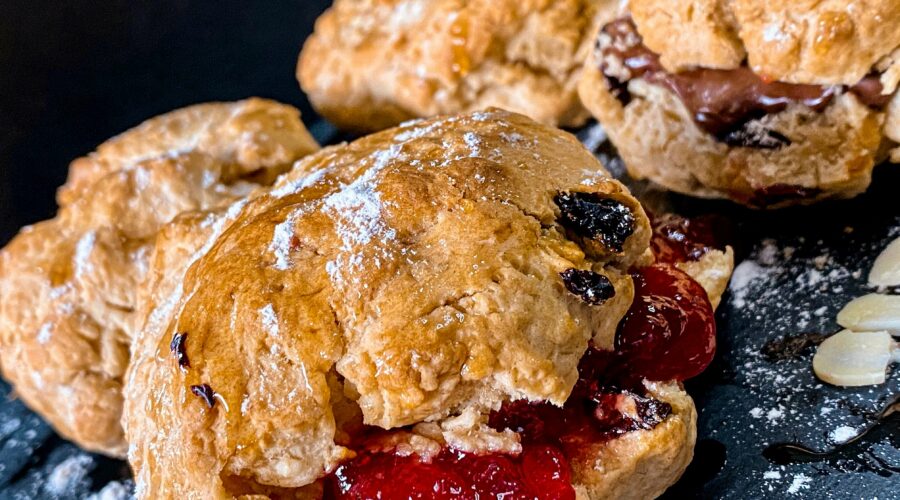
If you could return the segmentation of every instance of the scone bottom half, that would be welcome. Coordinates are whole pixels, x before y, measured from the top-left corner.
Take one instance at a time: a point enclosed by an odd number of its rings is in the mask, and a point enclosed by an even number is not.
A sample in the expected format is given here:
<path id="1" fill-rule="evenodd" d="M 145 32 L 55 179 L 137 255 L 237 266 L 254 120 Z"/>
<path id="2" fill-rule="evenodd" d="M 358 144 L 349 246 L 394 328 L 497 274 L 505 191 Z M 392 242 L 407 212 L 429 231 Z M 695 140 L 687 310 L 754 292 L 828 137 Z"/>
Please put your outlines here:
<path id="1" fill-rule="evenodd" d="M 707 58 L 673 68 L 672 54 L 655 52 L 645 44 L 657 43 L 658 36 L 649 30 L 690 30 L 683 26 L 655 26 L 655 11 L 644 12 L 654 0 L 634 2 L 631 12 L 601 27 L 578 90 L 584 103 L 604 126 L 633 177 L 647 178 L 671 190 L 702 197 L 728 198 L 750 207 L 769 208 L 810 203 L 829 198 L 848 198 L 862 193 L 869 185 L 874 165 L 886 159 L 900 160 L 900 100 L 896 91 L 900 70 L 900 49 L 875 63 L 869 74 L 843 82 L 807 74 L 789 82 L 775 80 L 746 62 L 717 60 L 712 44 Z M 694 27 L 696 37 L 728 32 L 724 25 L 706 34 L 703 27 Z M 734 50 L 742 51 L 739 39 Z"/>
<path id="2" fill-rule="evenodd" d="M 162 238 L 157 243 L 156 262 L 176 262 L 183 280 L 162 279 L 151 295 L 160 298 L 136 341 L 127 380 L 124 422 L 140 498 L 409 498 L 491 498 L 643 498 L 658 495 L 679 476 L 690 460 L 695 436 L 695 409 L 679 381 L 697 374 L 710 362 L 716 341 L 711 299 L 731 271 L 730 249 L 716 249 L 686 220 L 650 221 L 638 202 L 570 135 L 517 114 L 494 110 L 414 122 L 345 144 L 327 148 L 298 162 L 267 194 L 236 204 L 216 216 L 219 230 L 191 243 L 204 249 L 196 259 L 178 259 L 185 241 Z"/>

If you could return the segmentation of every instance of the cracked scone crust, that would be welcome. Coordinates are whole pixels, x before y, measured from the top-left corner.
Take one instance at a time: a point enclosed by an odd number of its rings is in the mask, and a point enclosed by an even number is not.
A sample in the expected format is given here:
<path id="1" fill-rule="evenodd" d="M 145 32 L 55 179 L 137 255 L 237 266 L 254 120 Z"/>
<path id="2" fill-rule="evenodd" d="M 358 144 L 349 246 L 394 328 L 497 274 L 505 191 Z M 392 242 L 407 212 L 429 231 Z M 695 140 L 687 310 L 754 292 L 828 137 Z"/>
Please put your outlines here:
<path id="1" fill-rule="evenodd" d="M 747 205 L 770 208 L 789 204 L 809 203 L 828 198 L 848 198 L 863 192 L 870 184 L 873 167 L 888 156 L 888 149 L 896 147 L 897 93 L 884 111 L 867 106 L 853 92 L 837 89 L 835 97 L 819 112 L 799 104 L 792 104 L 787 109 L 750 120 L 744 129 L 776 134 L 787 141 L 774 147 L 730 145 L 700 127 L 682 99 L 670 89 L 638 77 L 627 79 L 627 89 L 611 89 L 610 82 L 602 73 L 601 66 L 610 62 L 602 56 L 599 46 L 592 53 L 579 85 L 579 93 L 585 105 L 604 126 L 633 177 L 649 179 L 671 190 L 702 197 L 728 198 Z M 631 2 L 631 15 L 647 47 L 653 50 L 660 47 L 662 37 L 669 36 L 679 39 L 692 36 L 711 47 L 707 52 L 689 43 L 671 43 L 662 48 L 661 63 L 672 70 L 696 67 L 730 69 L 740 66 L 743 59 L 741 49 L 734 58 L 716 55 L 728 51 L 724 42 L 719 46 L 706 39 L 735 40 L 738 48 L 743 48 L 731 24 L 736 16 L 720 2 L 693 2 L 664 14 L 660 2 Z M 881 73 L 881 83 L 887 93 L 895 92 L 899 68 L 890 48 L 884 48 L 863 72 L 851 70 L 839 83 L 856 84 L 869 70 L 876 69 Z M 693 17 L 681 24 L 663 25 L 670 16 L 680 19 L 688 15 Z M 804 83 L 831 83 L 833 79 L 809 77 Z M 734 10 L 749 9 L 740 2 L 730 2 Z M 626 100 L 619 94 L 627 91 Z M 695 55 L 686 54 L 694 48 Z"/>
<path id="2" fill-rule="evenodd" d="M 651 229 L 643 210 L 618 181 L 595 175 L 602 167 L 573 137 L 509 112 L 495 111 L 417 122 L 322 151 L 303 160 L 266 195 L 233 207 L 218 235 L 208 239 L 204 251 L 180 250 L 188 257 L 182 284 L 161 274 L 162 289 L 148 305 L 148 323 L 138 337 L 128 379 L 125 424 L 140 496 L 147 498 L 238 496 L 255 492 L 270 495 L 316 494 L 316 481 L 352 454 L 344 445 L 343 424 L 359 413 L 367 424 L 391 429 L 427 421 L 443 424 L 444 440 L 466 435 L 476 449 L 503 437 L 482 429 L 483 415 L 506 400 L 523 398 L 564 402 L 577 378 L 577 364 L 591 339 L 600 347 L 611 348 L 616 325 L 630 304 L 634 288 L 625 270 L 646 254 Z M 635 215 L 635 230 L 618 253 L 587 245 L 590 255 L 564 234 L 554 200 L 559 191 L 594 192 L 622 203 Z M 615 297 L 600 305 L 589 305 L 567 291 L 558 273 L 570 268 L 591 269 L 606 276 L 616 289 Z M 169 346 L 174 334 L 185 334 L 184 352 L 191 366 L 181 369 Z M 204 383 L 215 393 L 208 402 L 191 391 Z"/>
<path id="3" fill-rule="evenodd" d="M 14 386 L 17 394 L 64 436 L 87 449 L 123 457 L 126 448 L 120 422 L 122 401 L 121 388 L 134 327 L 136 294 L 146 269 L 157 230 L 181 212 L 214 207 L 245 195 L 261 181 L 287 169 L 294 160 L 318 148 L 303 126 L 296 109 L 266 100 L 251 99 L 239 102 L 197 105 L 157 117 L 101 145 L 95 153 L 73 162 L 68 182 L 59 191 L 60 210 L 56 218 L 25 228 L 0 254 L 0 355 L 4 375 Z"/>
<path id="4" fill-rule="evenodd" d="M 379 130 L 412 118 L 478 110 L 492 105 L 524 114 L 544 123 L 565 126 L 578 126 L 588 117 L 576 93 L 578 77 L 600 18 L 615 2 L 608 0 L 339 0 L 317 21 L 315 32 L 305 43 L 297 69 L 298 79 L 317 111 L 341 128 L 366 131 Z"/>

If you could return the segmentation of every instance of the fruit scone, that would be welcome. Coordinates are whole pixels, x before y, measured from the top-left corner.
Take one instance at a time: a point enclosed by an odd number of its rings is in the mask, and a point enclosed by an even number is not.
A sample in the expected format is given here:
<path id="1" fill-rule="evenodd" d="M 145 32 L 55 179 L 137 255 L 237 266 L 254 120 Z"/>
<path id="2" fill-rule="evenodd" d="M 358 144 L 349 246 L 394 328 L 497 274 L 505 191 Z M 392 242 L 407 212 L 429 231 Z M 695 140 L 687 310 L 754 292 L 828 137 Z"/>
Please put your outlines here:
<path id="1" fill-rule="evenodd" d="M 678 478 L 692 457 L 697 413 L 680 382 L 704 370 L 716 347 L 713 307 L 731 271 L 731 249 L 717 249 L 702 225 L 671 217 L 659 218 L 653 227 L 637 200 L 571 135 L 510 112 L 494 110 L 414 122 L 307 156 L 266 193 L 215 212 L 184 215 L 161 231 L 138 309 L 145 320 L 136 337 L 125 386 L 124 422 L 138 498 L 649 498 L 661 493 Z M 710 287 L 709 295 L 679 265 Z"/>
<path id="2" fill-rule="evenodd" d="M 87 449 L 124 457 L 126 447 L 121 426 L 122 380 L 129 358 L 137 287 L 145 274 L 157 231 L 181 212 L 215 207 L 245 196 L 258 185 L 270 183 L 297 159 L 319 148 L 300 121 L 297 109 L 266 100 L 250 99 L 238 102 L 196 105 L 157 117 L 99 146 L 95 152 L 71 163 L 68 181 L 58 192 L 59 212 L 55 218 L 25 228 L 0 253 L 0 359 L 4 375 L 24 402 L 50 422 L 59 433 Z"/>
<path id="3" fill-rule="evenodd" d="M 614 0 L 338 0 L 317 22 L 314 34 L 306 40 L 297 68 L 298 79 L 316 109 L 328 120 L 343 128 L 359 131 L 377 131 L 413 118 L 470 111 L 496 106 L 527 115 L 544 123 L 565 126 L 583 125 L 588 115 L 577 96 L 577 81 L 604 11 L 613 13 Z"/>
<path id="4" fill-rule="evenodd" d="M 897 89 L 900 72 L 900 3 L 895 0 L 814 0 L 767 2 L 760 0 L 695 0 L 691 1 L 631 0 L 613 21 L 602 26 L 578 88 L 582 100 L 603 125 L 633 176 L 649 179 L 669 189 L 698 196 L 728 198 L 750 206 L 769 207 L 856 196 L 868 187 L 874 165 L 889 157 L 900 163 L 900 100 Z"/>

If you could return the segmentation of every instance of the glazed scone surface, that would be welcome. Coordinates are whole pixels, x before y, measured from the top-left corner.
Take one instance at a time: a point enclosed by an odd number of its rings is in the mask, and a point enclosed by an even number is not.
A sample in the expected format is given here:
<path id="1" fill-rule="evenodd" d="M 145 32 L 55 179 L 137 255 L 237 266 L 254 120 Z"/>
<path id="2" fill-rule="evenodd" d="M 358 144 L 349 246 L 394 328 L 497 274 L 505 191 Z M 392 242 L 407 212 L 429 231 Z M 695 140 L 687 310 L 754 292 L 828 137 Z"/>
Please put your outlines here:
<path id="1" fill-rule="evenodd" d="M 68 183 L 58 192 L 61 208 L 56 218 L 25 228 L 0 254 L 0 354 L 4 376 L 13 384 L 18 395 L 62 434 L 87 449 L 121 457 L 126 448 L 120 423 L 122 378 L 128 363 L 137 291 L 146 271 L 157 230 L 181 212 L 218 206 L 246 195 L 258 184 L 254 180 L 274 177 L 301 156 L 318 148 L 303 126 L 296 109 L 258 98 L 239 102 L 197 105 L 160 116 L 100 146 L 97 152 L 73 162 Z"/>
<path id="2" fill-rule="evenodd" d="M 483 415 L 511 398 L 564 402 L 577 378 L 576 366 L 590 340 L 610 349 L 617 323 L 631 303 L 633 289 L 626 268 L 645 256 L 650 234 L 647 216 L 619 182 L 596 174 L 602 167 L 573 137 L 508 112 L 492 111 L 412 123 L 344 145 L 328 148 L 299 162 L 268 194 L 231 207 L 228 223 L 188 268 L 181 287 L 169 286 L 171 297 L 157 300 L 135 346 L 135 360 L 129 372 L 125 422 L 141 496 L 150 497 L 224 497 L 255 492 L 271 494 L 312 484 L 351 455 L 342 427 L 355 417 L 380 428 L 397 428 L 427 421 L 443 425 L 443 438 L 478 449 L 515 446 L 514 436 L 485 428 Z M 621 203 L 634 215 L 633 231 L 619 252 L 571 238 L 557 221 L 561 214 L 553 199 L 560 192 L 589 192 Z M 568 291 L 559 274 L 569 268 L 590 269 L 607 277 L 616 294 L 602 304 L 590 305 Z M 180 366 L 169 345 L 175 334 L 184 334 L 188 367 Z M 215 393 L 208 399 L 195 394 L 204 383 Z"/>
<path id="3" fill-rule="evenodd" d="M 317 22 L 315 32 L 306 42 L 296 71 L 301 85 L 318 111 L 336 125 L 353 130 L 379 130 L 411 118 L 469 111 L 495 106 L 525 114 L 546 124 L 573 126 L 583 123 L 588 115 L 578 100 L 576 89 L 578 77 L 600 18 L 615 2 L 604 0 L 339 0 Z"/>

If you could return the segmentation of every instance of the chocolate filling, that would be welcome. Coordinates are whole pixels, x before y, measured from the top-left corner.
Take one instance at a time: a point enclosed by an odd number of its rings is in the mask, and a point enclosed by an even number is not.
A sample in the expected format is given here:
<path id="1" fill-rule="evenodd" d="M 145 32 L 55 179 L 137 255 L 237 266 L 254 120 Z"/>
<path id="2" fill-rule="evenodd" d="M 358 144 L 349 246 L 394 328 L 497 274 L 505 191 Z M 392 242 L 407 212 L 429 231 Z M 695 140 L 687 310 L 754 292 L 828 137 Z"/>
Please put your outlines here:
<path id="1" fill-rule="evenodd" d="M 880 110 L 886 106 L 892 96 L 882 94 L 882 85 L 876 76 L 868 76 L 854 86 L 848 87 L 766 82 L 746 66 L 728 70 L 699 68 L 673 74 L 666 71 L 659 61 L 659 56 L 644 45 L 631 18 L 623 18 L 604 26 L 597 48 L 601 51 L 601 69 L 613 94 L 624 104 L 630 102 L 631 97 L 627 89 L 627 81 L 632 78 L 642 78 L 651 83 L 665 87 L 679 97 L 692 114 L 696 125 L 729 145 L 777 148 L 789 144 L 790 140 L 777 132 L 768 130 L 748 130 L 747 124 L 768 114 L 783 111 L 791 104 L 798 103 L 817 111 L 823 111 L 842 89 L 850 90 L 864 105 Z"/>

